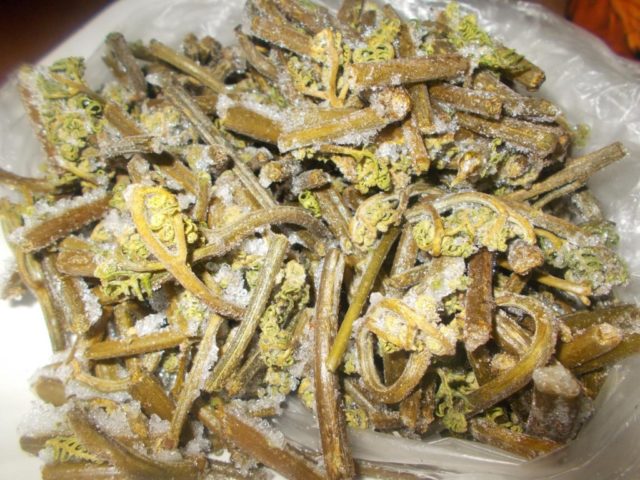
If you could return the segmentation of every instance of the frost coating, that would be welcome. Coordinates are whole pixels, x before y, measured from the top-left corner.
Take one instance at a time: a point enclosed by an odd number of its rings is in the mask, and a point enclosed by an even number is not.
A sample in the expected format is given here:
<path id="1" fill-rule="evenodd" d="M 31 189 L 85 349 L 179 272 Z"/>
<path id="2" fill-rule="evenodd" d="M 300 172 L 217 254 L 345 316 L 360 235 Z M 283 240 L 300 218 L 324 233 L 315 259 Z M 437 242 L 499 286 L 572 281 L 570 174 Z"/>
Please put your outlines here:
<path id="1" fill-rule="evenodd" d="M 31 402 L 31 408 L 28 416 L 23 417 L 18 427 L 18 434 L 22 436 L 31 436 L 64 435 L 70 433 L 65 416 L 69 406 L 56 407 L 39 399 Z"/>
<path id="2" fill-rule="evenodd" d="M 166 313 L 157 313 L 155 314 L 151 314 L 137 321 L 134 326 L 136 334 L 141 336 L 150 334 L 159 331 L 167 325 Z"/>

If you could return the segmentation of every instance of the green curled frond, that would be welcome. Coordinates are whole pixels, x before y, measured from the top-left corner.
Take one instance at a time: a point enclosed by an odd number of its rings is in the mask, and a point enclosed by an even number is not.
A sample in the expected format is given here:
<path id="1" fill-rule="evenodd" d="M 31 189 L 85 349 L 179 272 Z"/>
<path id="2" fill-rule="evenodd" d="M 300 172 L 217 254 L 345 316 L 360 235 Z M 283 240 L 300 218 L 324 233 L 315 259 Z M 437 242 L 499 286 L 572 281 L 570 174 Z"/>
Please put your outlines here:
<path id="1" fill-rule="evenodd" d="M 319 202 L 315 194 L 309 190 L 305 190 L 298 195 L 298 200 L 302 207 L 310 211 L 314 216 L 319 218 L 321 215 L 321 210 Z"/>

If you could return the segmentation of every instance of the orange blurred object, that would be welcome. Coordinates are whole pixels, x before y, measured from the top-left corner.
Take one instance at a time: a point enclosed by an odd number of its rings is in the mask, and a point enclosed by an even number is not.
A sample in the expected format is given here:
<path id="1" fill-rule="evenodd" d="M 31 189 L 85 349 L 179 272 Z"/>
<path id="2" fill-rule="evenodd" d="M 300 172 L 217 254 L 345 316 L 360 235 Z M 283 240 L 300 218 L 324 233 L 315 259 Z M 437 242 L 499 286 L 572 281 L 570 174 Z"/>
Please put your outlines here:
<path id="1" fill-rule="evenodd" d="M 597 35 L 607 42 L 612 49 L 617 53 L 628 58 L 640 58 L 640 0 L 570 0 L 567 9 L 567 17 L 575 23 Z"/>

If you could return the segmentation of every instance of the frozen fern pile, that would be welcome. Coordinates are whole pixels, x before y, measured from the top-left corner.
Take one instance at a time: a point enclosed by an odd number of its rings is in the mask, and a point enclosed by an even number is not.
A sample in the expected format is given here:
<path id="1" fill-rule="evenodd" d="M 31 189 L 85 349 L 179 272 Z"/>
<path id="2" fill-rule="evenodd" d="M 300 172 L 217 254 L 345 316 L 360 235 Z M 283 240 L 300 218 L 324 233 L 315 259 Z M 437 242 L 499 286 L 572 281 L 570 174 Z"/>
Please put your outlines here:
<path id="1" fill-rule="evenodd" d="M 155 40 L 143 45 L 114 32 L 107 37 L 105 61 L 114 79 L 98 88 L 86 84 L 84 60 L 71 56 L 46 67 L 22 67 L 19 76 L 20 94 L 45 155 L 42 178 L 26 178 L 0 169 L 0 182 L 20 193 L 23 201 L 0 200 L 1 219 L 17 260 L 1 293 L 15 299 L 28 291 L 39 299 L 55 354 L 51 362 L 35 375 L 32 386 L 39 399 L 20 434 L 22 448 L 44 459 L 43 479 L 133 479 L 268 478 L 273 470 L 290 479 L 421 478 L 419 467 L 395 466 L 353 458 L 346 430 L 370 429 L 419 441 L 449 436 L 486 443 L 530 459 L 553 451 L 572 439 L 587 418 L 610 365 L 640 349 L 639 309 L 616 301 L 613 288 L 625 284 L 629 272 L 615 252 L 617 234 L 585 184 L 591 174 L 626 156 L 619 142 L 577 158 L 571 150 L 585 140 L 585 128 L 570 126 L 555 105 L 526 91 L 536 91 L 546 78 L 540 68 L 487 34 L 476 20 L 453 3 L 423 19 L 403 19 L 388 5 L 346 0 L 336 14 L 307 1 L 251 0 L 233 46 L 190 35 L 175 49 Z M 318 450 L 286 437 L 274 421 L 287 405 L 307 409 L 318 425 Z"/>

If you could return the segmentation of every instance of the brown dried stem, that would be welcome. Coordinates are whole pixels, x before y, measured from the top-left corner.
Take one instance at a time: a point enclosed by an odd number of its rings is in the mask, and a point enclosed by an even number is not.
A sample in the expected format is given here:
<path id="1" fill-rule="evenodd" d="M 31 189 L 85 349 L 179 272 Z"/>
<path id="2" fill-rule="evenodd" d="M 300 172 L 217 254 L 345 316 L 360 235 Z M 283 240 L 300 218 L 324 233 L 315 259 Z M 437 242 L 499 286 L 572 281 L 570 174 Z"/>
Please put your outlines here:
<path id="1" fill-rule="evenodd" d="M 354 466 L 348 444 L 344 414 L 340 407 L 342 403 L 338 375 L 328 370 L 325 362 L 337 331 L 337 320 L 344 267 L 344 259 L 338 250 L 332 249 L 325 258 L 320 282 L 314 320 L 312 324 L 314 332 L 314 371 L 316 410 L 318 417 L 325 468 L 329 479 L 341 479 L 354 478 Z"/>
<path id="2" fill-rule="evenodd" d="M 338 368 L 346 351 L 353 327 L 353 323 L 359 316 L 368 298 L 369 294 L 378 275 L 378 273 L 391 247 L 395 241 L 399 233 L 399 229 L 393 226 L 380 240 L 377 247 L 371 253 L 363 274 L 347 311 L 343 319 L 334 343 L 327 359 L 327 364 L 330 371 L 335 372 Z"/>

